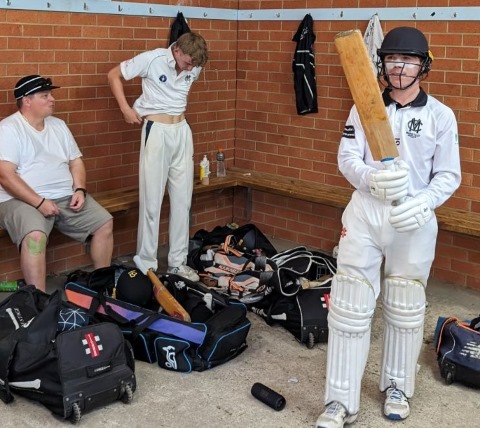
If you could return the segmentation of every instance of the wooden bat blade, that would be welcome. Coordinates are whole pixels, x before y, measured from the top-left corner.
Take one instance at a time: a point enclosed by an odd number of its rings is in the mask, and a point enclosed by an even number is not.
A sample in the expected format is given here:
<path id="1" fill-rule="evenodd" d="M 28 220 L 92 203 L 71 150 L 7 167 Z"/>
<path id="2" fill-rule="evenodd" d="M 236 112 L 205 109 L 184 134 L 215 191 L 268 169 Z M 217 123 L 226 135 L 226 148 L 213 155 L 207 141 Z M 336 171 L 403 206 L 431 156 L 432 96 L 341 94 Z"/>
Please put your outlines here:
<path id="1" fill-rule="evenodd" d="M 391 160 L 399 155 L 380 90 L 361 32 L 357 29 L 338 33 L 335 37 L 335 44 L 346 79 L 355 104 L 374 160 L 386 161 Z"/>
<path id="2" fill-rule="evenodd" d="M 189 322 L 191 321 L 190 315 L 186 311 L 168 290 L 153 271 L 146 268 L 146 267 L 142 261 L 138 256 L 134 256 L 133 260 L 137 268 L 148 277 L 153 286 L 153 292 L 156 299 L 162 307 L 170 316 Z"/>

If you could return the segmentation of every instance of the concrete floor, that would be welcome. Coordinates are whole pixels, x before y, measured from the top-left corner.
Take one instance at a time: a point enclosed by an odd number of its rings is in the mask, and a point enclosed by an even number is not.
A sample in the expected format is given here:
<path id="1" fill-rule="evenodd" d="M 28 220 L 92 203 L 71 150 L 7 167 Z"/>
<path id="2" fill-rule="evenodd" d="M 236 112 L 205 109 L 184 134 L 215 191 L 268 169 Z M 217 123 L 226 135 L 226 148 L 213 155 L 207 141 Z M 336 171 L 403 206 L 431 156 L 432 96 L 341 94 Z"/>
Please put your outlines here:
<path id="1" fill-rule="evenodd" d="M 138 388 L 130 405 L 117 402 L 83 415 L 77 426 L 94 427 L 117 427 L 194 428 L 198 427 L 269 428 L 313 427 L 323 405 L 327 344 L 318 344 L 311 350 L 299 344 L 290 333 L 280 327 L 270 327 L 253 313 L 248 315 L 253 324 L 247 340 L 248 348 L 239 357 L 219 367 L 200 373 L 181 374 L 169 372 L 154 365 L 138 362 L 136 368 Z M 478 425 L 478 391 L 458 384 L 446 385 L 440 375 L 433 343 L 434 332 L 438 316 L 456 316 L 462 319 L 472 318 L 480 313 L 480 293 L 432 280 L 427 289 L 428 306 L 427 310 L 424 343 L 420 358 L 421 369 L 417 378 L 415 397 L 411 401 L 411 415 L 406 421 L 392 422 L 383 417 L 382 408 L 384 396 L 378 390 L 382 333 L 381 306 L 377 308 L 373 323 L 371 349 L 363 383 L 361 410 L 357 421 L 352 427 L 375 428 L 392 426 L 406 428 L 432 427 L 441 428 L 470 428 Z M 63 427 L 65 422 L 55 417 L 44 407 L 17 396 L 13 403 L 6 405 L 0 402 L 1 426 L 5 428 L 16 427 Z M 255 399 L 249 391 L 255 382 L 261 382 L 286 397 L 286 408 L 278 413 Z M 65 276 L 49 277 L 48 293 L 63 286 Z M 278 251 L 296 244 L 271 239 Z M 163 248 L 160 253 L 163 258 L 165 253 Z M 127 258 L 118 261 L 128 262 Z"/>

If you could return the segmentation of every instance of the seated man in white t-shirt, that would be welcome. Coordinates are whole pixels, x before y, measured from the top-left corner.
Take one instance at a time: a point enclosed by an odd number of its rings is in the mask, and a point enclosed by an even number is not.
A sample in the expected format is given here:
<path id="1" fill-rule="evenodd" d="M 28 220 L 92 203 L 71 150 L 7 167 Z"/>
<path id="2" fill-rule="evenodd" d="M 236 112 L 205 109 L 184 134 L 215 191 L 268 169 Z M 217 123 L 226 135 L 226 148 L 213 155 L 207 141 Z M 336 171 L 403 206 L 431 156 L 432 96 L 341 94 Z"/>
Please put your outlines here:
<path id="1" fill-rule="evenodd" d="M 86 192 L 86 172 L 81 153 L 65 122 L 52 116 L 55 101 L 51 91 L 57 88 L 50 80 L 37 75 L 31 75 L 18 80 L 14 90 L 18 111 L 0 122 L 0 226 L 6 229 L 19 250 L 21 267 L 25 282 L 45 291 L 46 287 L 46 248 L 49 235 L 54 227 L 64 234 L 83 243 L 90 239 L 90 253 L 94 268 L 110 266 L 113 248 L 113 217 Z"/>

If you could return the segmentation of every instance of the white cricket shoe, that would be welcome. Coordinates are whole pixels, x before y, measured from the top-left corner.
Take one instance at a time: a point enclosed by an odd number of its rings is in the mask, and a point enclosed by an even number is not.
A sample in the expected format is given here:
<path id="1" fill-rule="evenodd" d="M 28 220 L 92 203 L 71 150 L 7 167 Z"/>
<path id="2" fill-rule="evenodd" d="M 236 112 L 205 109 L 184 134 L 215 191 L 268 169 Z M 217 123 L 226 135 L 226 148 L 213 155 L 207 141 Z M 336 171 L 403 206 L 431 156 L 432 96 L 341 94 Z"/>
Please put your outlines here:
<path id="1" fill-rule="evenodd" d="M 184 264 L 177 267 L 168 267 L 167 272 L 168 273 L 172 273 L 183 277 L 189 280 L 194 282 L 198 282 L 200 279 L 198 275 L 195 270 Z"/>
<path id="2" fill-rule="evenodd" d="M 338 401 L 334 401 L 326 406 L 325 411 L 321 414 L 317 420 L 316 424 L 316 428 L 343 428 L 345 424 L 349 424 L 354 422 L 357 418 L 357 414 L 349 415 L 345 407 Z"/>
<path id="3" fill-rule="evenodd" d="M 402 420 L 408 417 L 410 413 L 410 411 L 408 399 L 402 391 L 396 387 L 396 383 L 392 380 L 392 384 L 386 391 L 386 397 L 384 405 L 384 413 L 387 418 L 391 420 Z"/>

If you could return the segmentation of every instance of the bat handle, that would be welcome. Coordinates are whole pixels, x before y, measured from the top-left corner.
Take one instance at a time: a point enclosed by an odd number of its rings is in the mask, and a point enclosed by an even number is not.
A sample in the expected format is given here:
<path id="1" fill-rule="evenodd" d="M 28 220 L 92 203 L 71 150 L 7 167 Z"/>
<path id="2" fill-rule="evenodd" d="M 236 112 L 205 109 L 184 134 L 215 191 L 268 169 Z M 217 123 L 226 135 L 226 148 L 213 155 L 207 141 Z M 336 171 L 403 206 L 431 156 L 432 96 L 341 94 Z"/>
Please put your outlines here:
<path id="1" fill-rule="evenodd" d="M 394 162 L 394 158 L 386 158 L 381 160 L 382 163 L 385 168 L 391 171 L 395 171 L 396 169 L 395 163 Z"/>
<path id="2" fill-rule="evenodd" d="M 385 168 L 391 171 L 395 171 L 396 169 L 394 158 L 386 158 L 381 160 L 382 163 Z M 397 206 L 401 204 L 406 201 L 406 197 L 403 197 L 398 200 L 393 201 L 392 204 L 392 205 Z"/>

